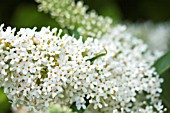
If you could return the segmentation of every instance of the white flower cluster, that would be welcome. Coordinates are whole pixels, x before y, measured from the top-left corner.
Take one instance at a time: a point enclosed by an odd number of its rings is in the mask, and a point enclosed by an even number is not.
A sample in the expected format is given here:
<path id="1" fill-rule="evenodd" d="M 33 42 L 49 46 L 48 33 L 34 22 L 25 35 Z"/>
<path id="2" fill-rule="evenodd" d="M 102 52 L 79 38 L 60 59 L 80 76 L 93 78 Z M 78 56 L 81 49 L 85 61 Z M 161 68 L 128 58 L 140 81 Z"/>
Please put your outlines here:
<path id="1" fill-rule="evenodd" d="M 100 59 L 95 59 L 96 62 L 106 57 L 109 58 L 102 63 L 107 63 L 101 68 L 104 70 L 108 70 L 106 71 L 111 73 L 111 75 L 107 79 L 112 81 L 112 86 L 117 87 L 118 90 L 111 95 L 112 96 L 105 95 L 107 99 L 106 98 L 105 103 L 108 103 L 108 105 L 102 109 L 100 109 L 96 112 L 107 113 L 120 113 L 120 112 L 124 113 L 128 112 L 132 113 L 163 113 L 166 109 L 162 106 L 162 102 L 159 99 L 160 94 L 162 91 L 160 84 L 163 82 L 163 79 L 160 79 L 158 74 L 156 73 L 154 68 L 151 67 L 156 59 L 162 55 L 162 53 L 158 52 L 152 52 L 148 50 L 147 45 L 146 45 L 139 39 L 133 37 L 127 32 L 126 31 L 126 27 L 124 26 L 118 26 L 118 27 L 111 29 L 111 33 L 107 34 L 102 38 L 101 42 L 104 46 L 106 50 L 110 53 Z M 117 54 L 110 54 L 115 52 L 116 51 L 118 52 L 117 56 L 114 56 Z M 146 109 L 150 108 L 152 108 L 152 112 L 150 109 L 150 112 Z M 111 84 L 107 85 L 108 86 Z M 109 87 L 107 90 L 108 91 Z"/>
<path id="2" fill-rule="evenodd" d="M 138 37 L 139 38 L 143 39 L 149 46 L 152 50 L 158 50 L 166 52 L 170 46 L 170 34 L 169 36 L 170 30 L 170 22 L 158 23 L 156 24 L 152 22 L 147 22 L 143 23 L 138 23 L 134 24 L 130 23 L 127 24 L 128 28 L 127 30 L 133 34 L 133 35 Z"/>
<path id="3" fill-rule="evenodd" d="M 93 78 L 93 76 L 99 76 L 96 72 L 95 66 L 88 60 L 98 54 L 99 54 L 105 50 L 102 46 L 98 46 L 96 53 L 91 53 L 89 44 L 93 42 L 93 39 L 89 39 L 83 44 L 81 37 L 78 41 L 73 37 L 65 35 L 60 38 L 61 30 L 56 37 L 55 34 L 57 29 L 49 30 L 49 28 L 42 28 L 41 32 L 36 32 L 35 29 L 20 29 L 20 31 L 15 34 L 15 29 L 11 29 L 9 26 L 4 32 L 3 26 L 1 26 L 0 35 L 0 41 L 1 49 L 0 60 L 1 74 L 2 86 L 4 86 L 4 90 L 10 100 L 11 98 L 13 107 L 18 107 L 22 105 L 29 106 L 30 109 L 36 110 L 44 110 L 48 107 L 51 102 L 55 103 L 58 102 L 69 105 L 75 102 L 79 110 L 82 106 L 85 110 L 85 105 L 86 101 L 84 99 L 85 96 L 90 89 L 94 87 L 91 83 L 91 79 L 85 78 L 88 76 Z M 88 51 L 92 55 L 86 55 Z"/>
<path id="4" fill-rule="evenodd" d="M 50 13 L 52 17 L 56 19 L 56 21 L 60 24 L 62 28 L 66 28 L 65 27 L 72 30 L 77 30 L 80 34 L 81 36 L 86 37 L 92 37 L 101 38 L 102 35 L 106 32 L 108 28 L 109 30 L 112 23 L 112 21 L 111 19 L 107 17 L 105 18 L 101 16 L 98 16 L 94 11 L 90 12 L 87 12 L 88 9 L 86 5 L 85 7 L 82 1 L 77 1 L 79 2 L 75 3 L 75 0 L 36 0 L 39 4 L 40 2 L 39 9 L 41 11 L 43 11 L 47 13 Z"/>
<path id="5" fill-rule="evenodd" d="M 4 91 L 12 102 L 13 107 L 27 106 L 29 110 L 40 111 L 45 111 L 47 107 L 49 107 L 50 103 L 56 104 L 57 103 L 62 105 L 71 106 L 74 102 L 78 110 L 80 108 L 86 109 L 86 103 L 89 102 L 98 113 L 110 113 L 114 112 L 117 113 L 121 112 L 144 113 L 149 106 L 153 106 L 153 111 L 163 113 L 163 108 L 159 97 L 162 90 L 160 87 L 161 82 L 163 81 L 151 66 L 160 54 L 155 54 L 148 50 L 146 45 L 141 40 L 134 38 L 129 34 L 124 31 L 126 27 L 119 26 L 111 30 L 112 34 L 106 34 L 102 40 L 95 40 L 88 38 L 84 43 L 81 38 L 78 40 L 73 37 L 67 35 L 61 36 L 61 30 L 59 30 L 57 34 L 57 29 L 42 28 L 38 33 L 35 28 L 33 29 L 21 29 L 16 34 L 14 29 L 8 28 L 3 31 L 3 24 L 0 28 L 0 69 L 1 73 L 0 76 L 1 84 L 4 88 Z"/>

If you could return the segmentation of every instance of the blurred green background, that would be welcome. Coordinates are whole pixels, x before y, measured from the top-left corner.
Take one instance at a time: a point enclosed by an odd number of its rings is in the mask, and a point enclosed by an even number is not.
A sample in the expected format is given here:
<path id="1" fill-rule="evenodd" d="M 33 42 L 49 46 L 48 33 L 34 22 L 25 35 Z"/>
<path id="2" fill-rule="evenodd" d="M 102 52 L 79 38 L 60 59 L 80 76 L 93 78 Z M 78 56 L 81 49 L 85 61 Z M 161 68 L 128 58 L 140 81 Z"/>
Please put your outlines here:
<path id="1" fill-rule="evenodd" d="M 170 18 L 170 11 L 169 13 L 170 7 L 170 0 L 104 0 L 106 1 L 100 0 L 84 0 L 86 4 L 88 4 L 90 8 L 90 9 L 94 9 L 100 14 L 109 16 L 113 18 L 114 22 L 115 23 L 123 21 L 142 22 L 148 20 L 154 21 L 155 22 L 159 22 L 168 21 Z M 35 0 L 0 0 L 0 23 L 5 23 L 5 25 L 8 25 L 18 27 L 30 27 L 36 26 L 38 27 L 51 25 L 49 26 L 56 26 L 56 22 L 52 19 L 46 14 L 41 13 L 37 12 L 37 4 L 33 1 Z"/>
<path id="2" fill-rule="evenodd" d="M 113 19 L 114 24 L 115 24 L 127 21 L 130 22 L 139 22 L 152 21 L 155 23 L 163 22 L 168 21 L 170 20 L 170 0 L 104 0 L 84 0 L 85 4 L 89 5 L 90 9 L 95 9 L 99 14 L 112 17 Z M 61 27 L 47 14 L 41 13 L 37 11 L 37 4 L 33 1 L 35 0 L 0 0 L 0 24 L 4 23 L 6 27 L 7 26 L 17 27 L 17 29 L 21 28 L 22 27 L 29 27 L 34 28 L 32 27 L 36 26 L 40 29 L 42 26 Z M 0 113 L 9 113 L 11 112 L 10 107 L 10 103 L 8 102 L 6 97 L 1 88 L 0 91 Z M 165 80 L 164 86 L 168 86 L 169 83 L 167 81 L 169 78 L 170 81 L 170 77 Z M 166 90 L 163 94 L 169 96 L 168 94 L 170 94 L 170 90 Z M 166 76 L 167 72 L 165 75 Z"/>

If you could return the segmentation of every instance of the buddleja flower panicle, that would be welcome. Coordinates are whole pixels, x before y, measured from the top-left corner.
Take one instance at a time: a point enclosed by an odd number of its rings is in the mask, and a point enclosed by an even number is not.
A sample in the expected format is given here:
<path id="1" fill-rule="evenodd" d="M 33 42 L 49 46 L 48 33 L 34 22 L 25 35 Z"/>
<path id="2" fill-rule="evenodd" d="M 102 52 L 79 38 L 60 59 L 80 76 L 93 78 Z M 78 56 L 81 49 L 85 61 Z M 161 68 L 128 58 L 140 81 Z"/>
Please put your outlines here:
<path id="1" fill-rule="evenodd" d="M 142 23 L 138 23 L 134 24 L 130 23 L 127 24 L 128 28 L 127 31 L 134 35 L 135 36 L 142 39 L 143 40 L 147 43 L 150 48 L 150 49 L 155 50 L 159 50 L 165 52 L 163 53 L 167 52 L 170 45 L 170 34 L 169 36 L 170 28 L 170 23 L 168 22 L 159 23 L 155 24 L 151 22 L 146 22 Z M 157 43 L 158 42 L 160 43 Z"/>
<path id="2" fill-rule="evenodd" d="M 0 69 L 1 73 L 0 76 L 1 84 L 4 88 L 4 91 L 9 99 L 12 100 L 12 106 L 16 108 L 24 105 L 30 110 L 44 112 L 48 108 L 51 103 L 56 104 L 64 105 L 69 107 L 75 103 L 77 109 L 86 109 L 86 100 L 89 100 L 90 106 L 98 113 L 112 113 L 113 111 L 116 113 L 124 112 L 141 113 L 146 113 L 146 111 L 150 111 L 152 113 L 163 112 L 164 108 L 160 99 L 159 98 L 161 91 L 162 93 L 161 84 L 163 81 L 156 72 L 154 68 L 151 67 L 153 63 L 161 54 L 157 52 L 155 53 L 149 51 L 147 46 L 139 39 L 133 37 L 124 30 L 126 30 L 124 26 L 120 26 L 110 29 L 109 33 L 106 33 L 103 38 L 99 40 L 98 39 L 88 38 L 84 43 L 81 36 L 80 40 L 66 34 L 62 36 L 61 35 L 62 30 L 52 29 L 43 27 L 40 31 L 36 31 L 36 29 L 22 28 L 15 34 L 15 30 L 8 26 L 6 30 L 3 30 L 3 25 L 0 28 Z M 107 53 L 91 61 L 89 60 L 103 53 Z M 145 102 L 150 99 L 149 103 Z"/>
<path id="3" fill-rule="evenodd" d="M 81 36 L 86 37 L 90 37 L 101 38 L 102 35 L 110 28 L 112 23 L 112 19 L 108 17 L 99 16 L 94 12 L 96 11 L 87 12 L 88 8 L 88 7 L 84 5 L 82 1 L 78 1 L 77 3 L 73 0 L 35 0 L 39 3 L 40 3 L 39 7 L 39 11 L 43 11 L 46 13 L 50 13 L 53 18 L 55 18 L 62 28 L 67 28 L 73 30 L 75 30 L 79 32 Z"/>
<path id="4" fill-rule="evenodd" d="M 99 54 L 105 51 L 102 46 L 98 45 L 98 51 L 92 54 L 83 56 L 83 53 L 91 49 L 88 43 L 93 43 L 93 39 L 89 38 L 83 44 L 82 37 L 78 40 L 73 37 L 66 35 L 59 37 L 62 31 L 55 28 L 51 30 L 48 26 L 48 28 L 43 27 L 38 33 L 35 28 L 33 29 L 25 28 L 21 28 L 16 34 L 14 29 L 8 26 L 6 30 L 3 30 L 3 25 L 0 30 L 0 39 L 1 41 L 0 46 L 2 50 L 0 54 L 1 83 L 4 88 L 4 91 L 12 102 L 12 107 L 18 107 L 24 105 L 28 107 L 28 109 L 35 111 L 43 111 L 52 103 L 60 102 L 58 104 L 69 105 L 75 102 L 79 110 L 81 107 L 86 108 L 85 104 L 86 102 L 82 95 L 86 96 L 86 91 L 89 90 L 88 85 L 91 83 L 83 79 L 88 75 L 96 75 L 95 67 L 90 61 L 86 60 L 92 58 L 97 54 Z M 87 84 L 87 89 L 83 86 Z M 70 96 L 70 93 L 75 94 Z M 80 92 L 79 94 L 76 92 Z"/>

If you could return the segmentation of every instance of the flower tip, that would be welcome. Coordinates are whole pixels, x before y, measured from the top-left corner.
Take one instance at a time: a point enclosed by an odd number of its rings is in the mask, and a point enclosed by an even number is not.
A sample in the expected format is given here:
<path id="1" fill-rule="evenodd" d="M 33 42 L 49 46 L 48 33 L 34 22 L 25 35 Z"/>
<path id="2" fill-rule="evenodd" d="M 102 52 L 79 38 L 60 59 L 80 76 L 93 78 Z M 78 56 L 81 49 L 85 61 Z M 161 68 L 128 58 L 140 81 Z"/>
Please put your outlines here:
<path id="1" fill-rule="evenodd" d="M 62 29 L 59 29 L 59 31 L 57 37 L 61 37 L 60 36 L 62 32 Z"/>

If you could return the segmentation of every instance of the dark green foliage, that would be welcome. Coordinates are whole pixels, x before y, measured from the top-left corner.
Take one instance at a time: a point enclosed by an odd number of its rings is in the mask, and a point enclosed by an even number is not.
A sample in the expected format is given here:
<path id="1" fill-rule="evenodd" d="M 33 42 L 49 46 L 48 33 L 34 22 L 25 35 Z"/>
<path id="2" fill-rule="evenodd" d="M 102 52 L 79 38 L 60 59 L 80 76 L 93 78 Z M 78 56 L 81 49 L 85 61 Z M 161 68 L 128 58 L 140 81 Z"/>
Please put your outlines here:
<path id="1" fill-rule="evenodd" d="M 154 65 L 154 66 L 159 74 L 162 74 L 167 71 L 170 67 L 170 50 L 169 52 L 164 55 L 164 56 L 159 59 L 158 59 Z"/>
<path id="2" fill-rule="evenodd" d="M 164 55 L 164 56 L 157 60 L 158 61 L 154 64 L 154 68 L 155 67 L 157 71 L 164 80 L 163 84 L 162 85 L 163 93 L 161 94 L 161 98 L 163 101 L 164 105 L 168 108 L 168 112 L 166 113 L 170 112 L 169 110 L 170 108 L 170 86 L 169 88 L 170 82 L 170 50 L 169 52 Z"/>

